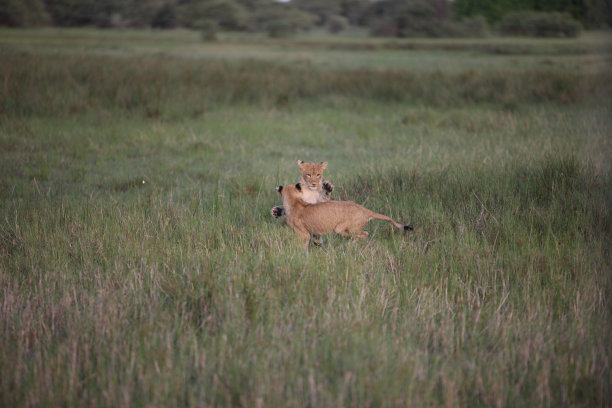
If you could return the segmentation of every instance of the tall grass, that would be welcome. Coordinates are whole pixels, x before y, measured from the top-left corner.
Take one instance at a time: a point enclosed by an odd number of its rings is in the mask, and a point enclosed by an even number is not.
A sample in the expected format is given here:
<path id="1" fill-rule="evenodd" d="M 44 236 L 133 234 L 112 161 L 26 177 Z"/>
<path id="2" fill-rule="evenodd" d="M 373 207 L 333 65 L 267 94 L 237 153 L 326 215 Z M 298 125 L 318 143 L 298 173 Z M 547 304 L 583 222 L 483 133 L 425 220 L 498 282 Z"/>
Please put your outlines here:
<path id="1" fill-rule="evenodd" d="M 8 52 L 0 65 L 4 81 L 0 127 L 0 406 L 418 406 L 610 406 L 612 325 L 610 251 L 612 237 L 609 102 L 599 91 L 609 86 L 582 72 L 524 70 L 524 78 L 497 72 L 419 74 L 395 71 L 340 71 L 249 61 L 169 61 L 153 58 L 128 58 L 17 56 Z M 358 242 L 327 236 L 322 247 L 303 252 L 293 232 L 268 214 L 280 200 L 273 187 L 297 180 L 296 159 L 329 161 L 327 175 L 336 186 L 335 198 L 353 200 L 415 226 L 415 231 L 404 236 L 383 223 L 370 222 L 370 239 Z"/>
<path id="2" fill-rule="evenodd" d="M 324 249 L 305 255 L 293 240 L 292 232 L 263 219 L 271 202 L 267 194 L 232 191 L 220 205 L 193 192 L 178 203 L 157 191 L 145 191 L 119 206 L 103 200 L 9 206 L 2 227 L 3 280 L 2 325 L 3 405 L 141 405 L 152 404 L 259 405 L 475 405 L 605 405 L 609 403 L 610 282 L 609 271 L 610 216 L 607 210 L 612 186 L 571 158 L 549 160 L 501 173 L 494 169 L 457 169 L 454 176 L 423 172 L 380 174 L 366 175 L 344 189 L 356 192 L 358 202 L 366 195 L 374 197 L 369 206 L 410 216 L 418 232 L 405 238 L 377 225 L 369 242 L 352 243 L 330 238 Z"/>
<path id="3" fill-rule="evenodd" d="M 455 74 L 444 74 L 440 72 L 420 73 L 391 70 L 328 71 L 307 65 L 281 64 L 258 61 L 231 62 L 225 61 L 210 61 L 168 60 L 155 58 L 117 59 L 106 57 L 52 57 L 6 56 L 0 68 L 0 79 L 4 84 L 0 99 L 0 110 L 11 115 L 68 115 L 86 112 L 118 110 L 153 116 L 199 115 L 215 106 L 239 104 L 257 104 L 274 107 L 284 107 L 299 101 L 334 97 L 366 99 L 384 102 L 403 102 L 441 107 L 450 107 L 462 104 L 488 103 L 509 106 L 531 103 L 553 102 L 567 104 L 579 103 L 598 95 L 607 95 L 612 88 L 610 76 L 602 73 L 564 70 L 462 72 Z"/>

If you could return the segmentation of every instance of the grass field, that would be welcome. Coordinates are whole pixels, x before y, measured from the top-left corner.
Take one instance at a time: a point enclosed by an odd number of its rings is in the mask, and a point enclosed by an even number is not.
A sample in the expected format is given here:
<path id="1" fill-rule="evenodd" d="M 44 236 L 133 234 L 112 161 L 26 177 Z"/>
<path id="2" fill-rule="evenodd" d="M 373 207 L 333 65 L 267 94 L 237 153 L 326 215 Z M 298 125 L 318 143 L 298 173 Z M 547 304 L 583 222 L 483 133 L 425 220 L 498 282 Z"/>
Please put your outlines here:
<path id="1" fill-rule="evenodd" d="M 611 355 L 612 123 L 610 33 L 586 33 L 581 39 L 385 40 L 356 37 L 306 36 L 280 40 L 231 35 L 209 44 L 190 31 L 0 30 L 0 406 L 163 406 L 324 407 L 533 406 L 604 407 L 612 405 Z M 306 254 L 291 230 L 270 216 L 270 208 L 281 203 L 274 186 L 298 181 L 297 159 L 330 162 L 326 174 L 336 187 L 335 199 L 350 199 L 416 228 L 405 235 L 372 220 L 366 242 L 329 236 Z"/>

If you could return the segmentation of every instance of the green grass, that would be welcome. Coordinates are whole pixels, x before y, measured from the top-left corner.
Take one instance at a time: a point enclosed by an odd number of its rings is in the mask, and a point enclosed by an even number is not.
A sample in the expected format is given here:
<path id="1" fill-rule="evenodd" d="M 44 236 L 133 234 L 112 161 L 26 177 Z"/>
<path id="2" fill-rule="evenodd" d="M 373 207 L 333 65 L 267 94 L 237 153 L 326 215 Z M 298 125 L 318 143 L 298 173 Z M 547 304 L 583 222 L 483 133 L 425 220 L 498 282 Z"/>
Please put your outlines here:
<path id="1" fill-rule="evenodd" d="M 609 75 L 601 66 L 611 58 L 597 34 L 577 40 L 418 40 L 396 41 L 309 36 L 280 41 L 225 36 L 207 57 L 184 50 L 209 47 L 189 32 L 123 32 L 84 30 L 2 30 L 0 45 L 0 406 L 417 406 L 610 406 L 611 278 L 612 198 Z M 330 162 L 325 175 L 334 183 L 336 199 L 350 199 L 416 227 L 404 236 L 383 223 L 370 222 L 368 240 L 353 242 L 337 236 L 326 236 L 322 247 L 303 251 L 292 231 L 270 216 L 270 208 L 281 203 L 274 186 L 298 181 L 297 159 Z M 412 69 L 417 63 L 397 66 L 396 59 L 417 61 L 426 52 L 438 61 L 456 61 L 456 66 Z M 486 63 L 477 69 L 463 58 L 465 52 Z M 516 58 L 516 65 L 505 70 L 497 58 Z M 529 50 L 529 56 L 506 53 L 518 47 Z M 565 63 L 539 63 L 562 55 Z M 298 53 L 311 63 L 295 63 Z M 364 70 L 366 58 L 377 64 Z"/>
<path id="2" fill-rule="evenodd" d="M 333 70 L 378 69 L 408 70 L 412 72 L 426 72 L 437 71 L 457 73 L 468 71 L 480 72 L 494 70 L 510 71 L 564 69 L 590 72 L 604 70 L 609 65 L 609 52 L 610 34 L 606 32 L 585 33 L 580 39 L 535 39 L 513 38 L 479 39 L 389 39 L 333 36 L 303 35 L 288 39 L 274 39 L 232 34 L 221 34 L 222 41 L 203 42 L 198 32 L 130 30 L 102 33 L 98 30 L 43 29 L 18 31 L 0 28 L 0 48 L 6 54 L 71 57 L 93 56 L 131 59 L 135 57 L 207 61 L 221 59 L 232 62 L 250 60 L 254 61 L 315 66 Z"/>

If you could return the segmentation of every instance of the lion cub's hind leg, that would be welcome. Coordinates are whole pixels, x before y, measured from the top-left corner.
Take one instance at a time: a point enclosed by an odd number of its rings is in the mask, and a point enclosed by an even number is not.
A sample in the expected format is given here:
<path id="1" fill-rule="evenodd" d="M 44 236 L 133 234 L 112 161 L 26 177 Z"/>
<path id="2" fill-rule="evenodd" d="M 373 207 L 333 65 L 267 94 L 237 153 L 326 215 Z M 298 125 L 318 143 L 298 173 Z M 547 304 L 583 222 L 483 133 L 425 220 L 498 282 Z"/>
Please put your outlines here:
<path id="1" fill-rule="evenodd" d="M 345 228 L 338 227 L 333 231 L 336 233 L 344 237 L 349 238 L 351 237 L 351 235 L 348 230 L 349 229 Z"/>
<path id="2" fill-rule="evenodd" d="M 367 231 L 360 229 L 364 227 L 357 227 L 351 228 L 348 232 L 348 236 L 355 239 L 364 239 L 368 237 L 369 233 Z"/>
<path id="3" fill-rule="evenodd" d="M 352 222 L 348 222 L 339 224 L 333 231 L 345 237 L 350 238 L 365 238 L 368 236 L 368 232 L 361 229 L 366 225 L 367 221 L 355 223 L 353 219 Z"/>
<path id="4" fill-rule="evenodd" d="M 359 231 L 353 233 L 352 236 L 356 238 L 363 239 L 367 238 L 369 234 L 367 231 L 363 230 L 359 230 Z"/>

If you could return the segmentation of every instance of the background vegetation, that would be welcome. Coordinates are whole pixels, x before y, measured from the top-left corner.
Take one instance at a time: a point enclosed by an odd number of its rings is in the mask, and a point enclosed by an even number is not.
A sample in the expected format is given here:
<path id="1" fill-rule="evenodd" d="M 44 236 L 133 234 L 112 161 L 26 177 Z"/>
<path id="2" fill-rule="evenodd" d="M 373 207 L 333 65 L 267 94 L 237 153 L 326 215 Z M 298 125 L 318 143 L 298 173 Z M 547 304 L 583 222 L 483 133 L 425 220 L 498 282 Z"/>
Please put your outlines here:
<path id="1" fill-rule="evenodd" d="M 599 29 L 612 24 L 612 7 L 609 1 L 603 0 L 432 0 L 295 0 L 286 1 L 266 0 L 14 0 L 0 0 L 0 25 L 26 27 L 54 25 L 59 26 L 90 26 L 122 28 L 133 27 L 175 28 L 180 27 L 204 29 L 206 38 L 210 40 L 217 37 L 211 34 L 211 28 L 223 31 L 266 32 L 272 37 L 287 36 L 297 32 L 314 28 L 325 29 L 334 34 L 351 27 L 367 27 L 373 35 L 392 37 L 481 37 L 487 35 L 490 26 L 495 27 L 510 12 L 539 12 L 543 19 L 554 21 L 555 31 L 546 30 L 547 35 L 558 36 L 567 35 L 566 25 Z M 529 34 L 524 31 L 514 30 L 510 34 Z M 556 17 L 554 13 L 564 13 L 563 19 Z M 572 30 L 572 36 L 580 31 Z"/>
<path id="2" fill-rule="evenodd" d="M 361 406 L 610 406 L 611 302 L 612 179 L 610 175 L 611 93 L 609 34 L 588 32 L 579 39 L 392 40 L 310 35 L 283 40 L 224 34 L 215 42 L 202 42 L 199 33 L 183 31 L 1 30 L 0 38 L 0 406 Z M 273 187 L 298 180 L 297 160 L 327 160 L 337 199 L 351 199 L 416 227 L 405 236 L 372 221 L 369 240 L 356 242 L 333 236 L 306 255 L 291 232 L 268 214 L 280 200 Z"/>

